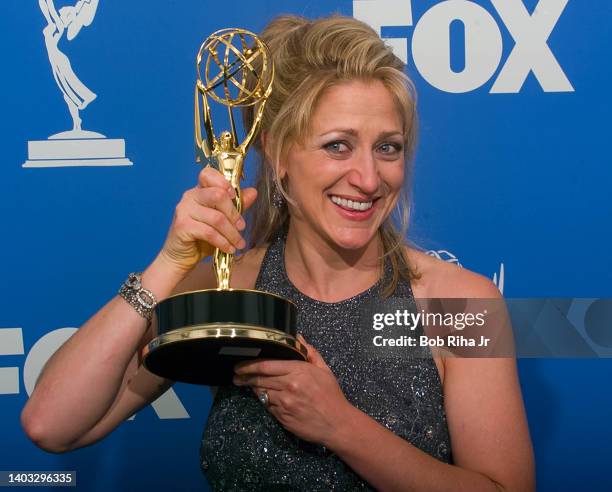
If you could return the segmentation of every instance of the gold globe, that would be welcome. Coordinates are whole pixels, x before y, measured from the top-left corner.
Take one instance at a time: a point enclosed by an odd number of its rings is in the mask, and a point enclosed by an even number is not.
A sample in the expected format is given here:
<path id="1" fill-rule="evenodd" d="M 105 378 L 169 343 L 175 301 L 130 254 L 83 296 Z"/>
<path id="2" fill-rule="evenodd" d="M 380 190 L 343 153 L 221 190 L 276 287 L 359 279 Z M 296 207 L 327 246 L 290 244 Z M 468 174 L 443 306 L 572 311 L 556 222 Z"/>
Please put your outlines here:
<path id="1" fill-rule="evenodd" d="M 274 77 L 273 67 L 267 47 L 256 34 L 246 30 L 237 28 L 226 28 L 218 31 L 209 36 L 201 46 L 197 57 L 198 89 L 219 103 L 228 107 L 250 106 L 256 104 L 269 95 Z"/>

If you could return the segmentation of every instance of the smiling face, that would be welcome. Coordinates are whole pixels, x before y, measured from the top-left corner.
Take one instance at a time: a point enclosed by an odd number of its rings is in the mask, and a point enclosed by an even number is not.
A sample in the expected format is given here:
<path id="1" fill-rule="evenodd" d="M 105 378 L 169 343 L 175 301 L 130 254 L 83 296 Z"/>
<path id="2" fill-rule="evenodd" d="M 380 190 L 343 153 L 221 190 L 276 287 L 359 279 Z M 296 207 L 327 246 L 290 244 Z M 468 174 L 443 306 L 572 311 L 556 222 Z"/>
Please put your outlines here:
<path id="1" fill-rule="evenodd" d="M 302 237 L 316 235 L 332 247 L 353 250 L 364 248 L 376 239 L 376 233 L 397 202 L 404 178 L 404 123 L 392 94 L 381 81 L 364 82 L 355 80 L 331 86 L 323 92 L 314 111 L 309 133 L 301 144 L 294 143 L 281 163 L 280 177 L 287 179 L 287 192 L 297 205 L 288 204 L 292 224 Z"/>

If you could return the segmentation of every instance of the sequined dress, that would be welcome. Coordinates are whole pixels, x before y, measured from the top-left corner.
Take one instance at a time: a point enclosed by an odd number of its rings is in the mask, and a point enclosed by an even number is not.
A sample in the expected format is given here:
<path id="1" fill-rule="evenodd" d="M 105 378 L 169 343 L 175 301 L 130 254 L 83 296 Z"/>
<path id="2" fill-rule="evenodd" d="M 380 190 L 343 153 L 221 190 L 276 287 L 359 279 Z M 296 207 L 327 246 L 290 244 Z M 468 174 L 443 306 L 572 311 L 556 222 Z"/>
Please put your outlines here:
<path id="1" fill-rule="evenodd" d="M 298 330 L 320 353 L 335 375 L 340 386 L 349 402 L 407 441 L 443 462 L 452 463 L 452 458 L 440 379 L 434 360 L 429 356 L 415 358 L 399 357 L 365 357 L 359 346 L 365 339 L 358 333 L 360 308 L 380 295 L 383 279 L 367 290 L 349 299 L 333 303 L 319 301 L 302 294 L 289 280 L 285 269 L 284 256 L 285 234 L 281 233 L 269 244 L 254 288 L 280 295 L 294 302 L 298 308 Z M 261 404 L 249 387 L 224 386 L 217 391 L 202 438 L 200 453 L 201 468 L 212 490 L 319 491 L 338 490 L 375 490 L 332 452 L 319 445 L 307 442 L 288 432 Z M 407 305 L 414 307 L 414 297 L 409 284 L 401 279 L 393 296 L 405 298 Z M 390 273 L 388 264 L 384 276 Z"/>

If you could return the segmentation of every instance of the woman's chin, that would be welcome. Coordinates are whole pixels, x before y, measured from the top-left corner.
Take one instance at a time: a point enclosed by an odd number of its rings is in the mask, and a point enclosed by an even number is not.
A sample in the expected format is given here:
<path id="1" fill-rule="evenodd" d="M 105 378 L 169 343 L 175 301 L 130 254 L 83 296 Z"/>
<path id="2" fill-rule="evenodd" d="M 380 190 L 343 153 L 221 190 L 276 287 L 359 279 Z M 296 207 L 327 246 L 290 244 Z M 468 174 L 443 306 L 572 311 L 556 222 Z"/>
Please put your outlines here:
<path id="1" fill-rule="evenodd" d="M 373 234 L 368 230 L 355 230 L 353 229 L 349 231 L 337 231 L 336 234 L 332 235 L 332 240 L 339 248 L 349 250 L 357 250 L 362 249 L 368 245 L 374 238 L 375 234 Z"/>

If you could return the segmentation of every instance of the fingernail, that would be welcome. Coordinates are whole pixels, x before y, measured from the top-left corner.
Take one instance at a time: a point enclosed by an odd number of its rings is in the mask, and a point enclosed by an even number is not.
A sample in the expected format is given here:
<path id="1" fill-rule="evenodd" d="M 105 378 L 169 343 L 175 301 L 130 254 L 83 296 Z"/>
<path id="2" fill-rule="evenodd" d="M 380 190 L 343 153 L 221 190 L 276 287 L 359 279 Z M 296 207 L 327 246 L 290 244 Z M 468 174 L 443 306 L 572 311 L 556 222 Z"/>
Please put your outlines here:
<path id="1" fill-rule="evenodd" d="M 228 188 L 228 192 L 230 196 L 232 199 L 236 197 L 236 195 L 235 191 L 233 187 L 229 186 Z"/>
<path id="2" fill-rule="evenodd" d="M 238 229 L 241 230 L 245 229 L 246 223 L 242 217 L 240 217 L 236 224 Z"/>
<path id="3" fill-rule="evenodd" d="M 244 249 L 246 246 L 246 241 L 244 239 L 241 239 L 240 243 L 239 241 L 239 247 L 240 249 Z"/>

